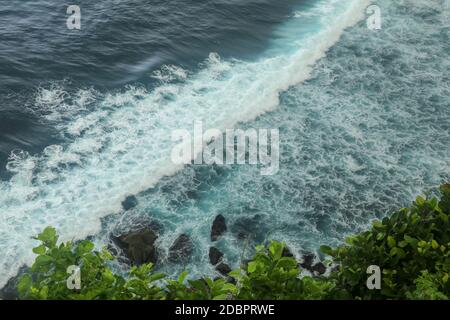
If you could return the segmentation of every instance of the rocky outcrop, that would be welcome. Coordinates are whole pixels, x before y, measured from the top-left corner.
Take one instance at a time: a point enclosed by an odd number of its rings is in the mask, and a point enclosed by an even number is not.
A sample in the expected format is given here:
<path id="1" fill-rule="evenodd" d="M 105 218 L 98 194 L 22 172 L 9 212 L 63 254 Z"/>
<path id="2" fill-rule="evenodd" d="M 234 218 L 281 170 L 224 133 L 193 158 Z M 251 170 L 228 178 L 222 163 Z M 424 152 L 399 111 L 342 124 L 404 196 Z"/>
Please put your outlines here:
<path id="1" fill-rule="evenodd" d="M 227 229 L 225 218 L 221 215 L 219 214 L 214 220 L 212 225 L 211 232 L 211 239 L 212 241 L 216 241 L 219 237 L 225 233 Z"/>
<path id="2" fill-rule="evenodd" d="M 308 253 L 304 255 L 303 256 L 303 260 L 300 264 L 301 267 L 307 270 L 312 272 L 312 267 L 315 259 L 315 255 L 312 253 Z"/>
<path id="3" fill-rule="evenodd" d="M 26 273 L 28 273 L 30 269 L 27 265 L 23 265 L 19 270 L 17 275 L 9 279 L 8 281 L 3 288 L 0 289 L 0 300 L 19 300 L 19 294 L 17 288 L 19 282 L 21 277 Z"/>
<path id="4" fill-rule="evenodd" d="M 185 234 L 181 234 L 174 242 L 170 248 L 169 249 L 169 255 L 168 260 L 171 262 L 187 262 L 190 258 L 192 254 L 193 250 L 193 245 L 191 240 L 189 236 Z"/>
<path id="5" fill-rule="evenodd" d="M 149 227 L 147 227 L 142 229 L 126 234 L 113 238 L 113 240 L 120 249 L 121 249 L 132 265 L 140 265 L 146 263 L 156 263 L 158 258 L 157 249 L 155 246 L 155 242 L 157 238 L 157 234 Z"/>
<path id="6" fill-rule="evenodd" d="M 283 249 L 282 256 L 284 257 L 288 257 L 295 258 L 294 254 L 291 251 L 286 245 Z"/>
<path id="7" fill-rule="evenodd" d="M 332 273 L 334 272 L 338 272 L 340 270 L 340 266 L 339 264 L 335 264 L 337 265 L 333 265 L 330 269 L 331 274 Z"/>
<path id="8" fill-rule="evenodd" d="M 312 268 L 312 270 L 313 272 L 319 274 L 317 275 L 321 275 L 325 273 L 327 269 L 325 265 L 321 262 L 319 262 L 315 264 Z"/>
<path id="9" fill-rule="evenodd" d="M 216 266 L 216 270 L 221 274 L 226 277 L 228 277 L 228 273 L 232 271 L 229 265 L 225 263 L 221 262 L 220 264 Z"/>
<path id="10" fill-rule="evenodd" d="M 327 272 L 327 267 L 321 262 L 314 263 L 317 259 L 314 253 L 308 253 L 302 256 L 303 260 L 299 265 L 304 269 L 307 270 L 313 274 L 316 275 L 322 275 Z"/>
<path id="11" fill-rule="evenodd" d="M 234 283 L 234 279 L 229 276 L 228 277 L 228 273 L 232 271 L 232 270 L 228 264 L 223 261 L 224 254 L 218 249 L 215 247 L 210 247 L 209 251 L 209 255 L 210 263 L 215 266 L 217 266 L 215 268 L 222 276 L 222 277 L 227 279 L 232 283 Z"/>
<path id="12" fill-rule="evenodd" d="M 209 252 L 209 259 L 211 264 L 213 265 L 217 265 L 222 259 L 224 254 L 218 249 L 214 247 L 210 247 Z"/>

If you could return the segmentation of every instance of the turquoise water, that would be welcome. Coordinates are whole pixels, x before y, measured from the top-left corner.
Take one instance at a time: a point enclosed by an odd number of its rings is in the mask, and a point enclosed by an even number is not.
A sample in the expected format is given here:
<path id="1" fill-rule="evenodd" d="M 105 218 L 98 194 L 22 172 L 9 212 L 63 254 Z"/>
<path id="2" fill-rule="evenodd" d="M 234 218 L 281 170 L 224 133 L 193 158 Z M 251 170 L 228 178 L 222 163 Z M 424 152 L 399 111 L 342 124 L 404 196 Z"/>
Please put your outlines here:
<path id="1" fill-rule="evenodd" d="M 48 225 L 56 226 L 64 239 L 82 238 L 92 234 L 98 246 L 109 243 L 109 233 L 121 232 L 147 220 L 158 222 L 163 228 L 157 243 L 163 255 L 179 233 L 188 233 L 194 242 L 194 254 L 188 267 L 193 275 L 213 272 L 207 256 L 212 219 L 219 213 L 226 217 L 229 231 L 217 244 L 225 253 L 230 264 L 235 265 L 246 245 L 240 234 L 250 235 L 250 243 L 274 239 L 286 241 L 294 253 L 316 250 L 320 244 L 339 244 L 345 235 L 366 228 L 372 219 L 383 216 L 393 209 L 409 203 L 416 195 L 431 189 L 450 178 L 450 140 L 448 11 L 442 1 L 376 1 L 382 12 L 382 29 L 375 31 L 367 29 L 364 12 L 369 2 L 352 0 L 345 1 L 323 0 L 302 3 L 287 15 L 285 21 L 274 25 L 263 50 L 245 58 L 222 57 L 214 52 L 195 70 L 171 63 L 150 74 L 159 84 L 152 87 L 134 84 L 117 91 L 102 93 L 92 89 L 81 89 L 70 94 L 57 85 L 37 90 L 35 105 L 44 119 L 52 124 L 63 139 L 62 143 L 50 146 L 33 155 L 16 152 L 7 166 L 13 177 L 1 182 L 0 267 L 4 271 L 0 283 L 15 273 L 20 265 L 32 261 L 31 249 L 35 243 L 29 237 Z M 280 128 L 280 171 L 274 176 L 262 176 L 258 167 L 250 165 L 216 166 L 175 166 L 170 162 L 171 130 L 182 128 L 191 130 L 194 119 L 202 119 L 207 128 Z M 123 213 L 121 203 L 128 195 L 137 195 L 138 206 Z M 184 266 L 163 263 L 159 267 L 171 274 L 179 272 Z"/>
<path id="2" fill-rule="evenodd" d="M 114 230 L 125 228 L 139 217 L 155 218 L 164 225 L 165 231 L 160 239 L 160 246 L 167 249 L 179 233 L 193 234 L 196 245 L 196 256 L 190 268 L 200 274 L 205 272 L 214 273 L 205 254 L 211 244 L 209 237 L 211 223 L 218 213 L 227 217 L 230 233 L 216 245 L 225 252 L 229 262 L 236 266 L 243 252 L 248 254 L 247 242 L 239 238 L 240 232 L 250 235 L 251 243 L 261 243 L 269 239 L 285 240 L 295 254 L 315 250 L 322 244 L 340 244 L 345 236 L 368 227 L 372 219 L 379 218 L 413 200 L 415 196 L 429 190 L 449 179 L 450 145 L 449 72 L 448 11 L 441 12 L 439 5 L 410 2 L 399 5 L 381 1 L 377 3 L 389 14 L 383 16 L 383 29 L 375 32 L 367 29 L 365 20 L 347 30 L 339 42 L 318 62 L 310 79 L 281 93 L 277 110 L 261 116 L 240 128 L 280 128 L 281 144 L 280 172 L 273 176 L 261 176 L 257 167 L 249 166 L 222 167 L 218 166 L 190 166 L 175 176 L 164 179 L 156 187 L 139 196 L 139 206 L 121 217 L 122 221 L 117 225 L 114 219 L 109 225 Z M 181 266 L 163 266 L 164 271 L 178 273 Z M 279 30 L 291 30 L 289 22 Z M 278 45 L 283 40 L 277 39 L 274 43 Z"/>

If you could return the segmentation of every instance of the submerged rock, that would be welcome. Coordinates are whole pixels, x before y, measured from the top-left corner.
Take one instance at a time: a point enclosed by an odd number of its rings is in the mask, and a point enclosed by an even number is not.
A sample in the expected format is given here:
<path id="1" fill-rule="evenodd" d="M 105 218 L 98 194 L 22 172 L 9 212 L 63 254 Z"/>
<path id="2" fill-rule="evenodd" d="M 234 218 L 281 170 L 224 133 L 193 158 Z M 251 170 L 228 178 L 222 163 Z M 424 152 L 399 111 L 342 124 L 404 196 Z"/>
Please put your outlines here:
<path id="1" fill-rule="evenodd" d="M 125 211 L 126 211 L 137 206 L 138 202 L 137 198 L 134 196 L 129 196 L 122 202 L 122 206 Z"/>
<path id="2" fill-rule="evenodd" d="M 155 246 L 155 242 L 157 238 L 157 234 L 151 229 L 148 227 L 117 237 L 113 238 L 114 241 L 117 245 L 124 253 L 133 265 L 140 265 L 146 263 L 157 263 L 157 250 Z"/>
<path id="3" fill-rule="evenodd" d="M 221 261 L 223 257 L 223 253 L 218 249 L 214 247 L 210 247 L 209 252 L 209 256 L 210 262 L 212 265 L 216 265 L 217 264 Z"/>
<path id="4" fill-rule="evenodd" d="M 237 218 L 234 222 L 230 227 L 230 231 L 240 240 L 251 241 L 248 243 L 252 246 L 265 242 L 265 236 L 270 229 L 267 216 L 262 214 L 255 214 L 249 218 L 248 216 Z"/>
<path id="5" fill-rule="evenodd" d="M 24 274 L 28 272 L 30 268 L 28 266 L 24 265 L 19 269 L 19 270 L 16 276 L 10 278 L 3 288 L 0 289 L 0 300 L 19 300 L 19 294 L 17 288 L 20 279 Z"/>
<path id="6" fill-rule="evenodd" d="M 212 226 L 211 233 L 211 239 L 212 241 L 216 241 L 227 229 L 225 218 L 220 214 L 214 219 Z"/>
<path id="7" fill-rule="evenodd" d="M 169 249 L 169 255 L 168 260 L 172 262 L 187 262 L 192 254 L 193 249 L 193 245 L 191 240 L 189 236 L 185 234 L 181 234 L 174 242 L 170 248 Z"/>

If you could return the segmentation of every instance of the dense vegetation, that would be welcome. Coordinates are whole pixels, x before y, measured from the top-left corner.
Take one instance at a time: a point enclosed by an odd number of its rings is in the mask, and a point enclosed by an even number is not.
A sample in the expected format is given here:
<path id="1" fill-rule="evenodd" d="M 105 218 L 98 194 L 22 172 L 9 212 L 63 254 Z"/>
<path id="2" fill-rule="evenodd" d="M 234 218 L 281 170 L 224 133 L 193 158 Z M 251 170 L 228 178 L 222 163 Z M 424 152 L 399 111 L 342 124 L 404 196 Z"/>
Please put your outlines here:
<path id="1" fill-rule="evenodd" d="M 49 227 L 36 237 L 42 244 L 32 250 L 38 255 L 30 270 L 20 278 L 17 288 L 21 299 L 343 299 L 448 299 L 450 292 L 449 274 L 450 270 L 450 185 L 442 185 L 440 198 L 418 197 L 411 207 L 402 209 L 381 221 L 374 221 L 372 229 L 347 239 L 347 244 L 335 249 L 325 246 L 320 249 L 340 266 L 327 277 L 299 277 L 301 270 L 295 259 L 284 254 L 284 244 L 274 241 L 265 246 L 256 246 L 256 253 L 251 260 L 229 274 L 230 278 L 213 280 L 206 277 L 198 280 L 188 280 L 186 271 L 177 280 L 167 279 L 164 274 L 152 272 L 152 264 L 147 264 L 131 268 L 125 278 L 112 270 L 110 261 L 115 258 L 105 249 L 98 252 L 90 241 L 59 243 L 55 229 Z M 81 266 L 82 288 L 71 290 L 67 286 L 67 268 L 71 265 Z M 366 271 L 371 264 L 381 268 L 381 289 L 369 290 L 365 283 L 369 276 Z"/>

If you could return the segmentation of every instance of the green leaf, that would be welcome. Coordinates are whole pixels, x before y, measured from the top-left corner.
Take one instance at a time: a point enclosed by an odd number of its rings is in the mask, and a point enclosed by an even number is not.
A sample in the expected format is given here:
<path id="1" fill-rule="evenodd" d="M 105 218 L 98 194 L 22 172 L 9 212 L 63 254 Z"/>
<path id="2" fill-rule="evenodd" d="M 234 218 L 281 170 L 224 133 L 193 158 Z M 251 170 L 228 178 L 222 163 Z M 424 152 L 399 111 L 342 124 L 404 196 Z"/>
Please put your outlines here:
<path id="1" fill-rule="evenodd" d="M 152 282 L 165 278 L 167 276 L 163 273 L 156 273 L 154 274 L 149 277 L 149 281 Z"/>
<path id="2" fill-rule="evenodd" d="M 94 247 L 94 244 L 91 242 L 87 240 L 83 240 L 77 245 L 76 249 L 76 253 L 79 255 L 82 255 L 91 252 Z"/>
<path id="3" fill-rule="evenodd" d="M 405 253 L 403 249 L 396 247 L 395 247 L 391 249 L 390 254 L 392 256 L 398 256 L 399 258 L 403 258 L 405 255 Z"/>
<path id="4" fill-rule="evenodd" d="M 440 212 L 439 217 L 444 223 L 448 223 L 449 219 L 448 215 L 444 214 L 445 213 L 441 213 Z"/>
<path id="5" fill-rule="evenodd" d="M 248 263 L 247 271 L 250 273 L 252 273 L 256 271 L 258 264 L 257 262 L 253 261 L 252 261 Z"/>
<path id="6" fill-rule="evenodd" d="M 54 261 L 53 257 L 46 255 L 39 255 L 36 259 L 33 265 L 33 268 L 40 268 L 48 265 Z"/>
<path id="7" fill-rule="evenodd" d="M 321 245 L 323 246 L 320 246 L 320 251 L 325 254 L 330 255 L 332 255 L 333 249 L 329 246 L 325 245 Z"/>
<path id="8" fill-rule="evenodd" d="M 381 221 L 377 220 L 374 220 L 372 223 L 373 227 L 375 228 L 384 229 L 384 227 Z"/>
<path id="9" fill-rule="evenodd" d="M 422 240 L 418 242 L 418 246 L 421 248 L 425 247 L 426 245 L 427 247 L 427 242 Z"/>
<path id="10" fill-rule="evenodd" d="M 35 239 L 42 241 L 48 248 L 51 248 L 55 246 L 58 238 L 56 231 L 56 229 L 52 227 L 46 227 L 43 232 L 38 235 Z"/>
<path id="11" fill-rule="evenodd" d="M 389 247 L 392 248 L 396 246 L 396 242 L 394 238 L 392 236 L 388 236 L 387 238 L 387 242 Z"/>
<path id="12" fill-rule="evenodd" d="M 269 246 L 269 251 L 272 255 L 275 260 L 281 259 L 283 251 L 285 245 L 282 243 L 274 241 L 271 241 L 270 245 Z"/>
<path id="13" fill-rule="evenodd" d="M 425 199 L 423 197 L 419 196 L 417 196 L 416 199 L 416 203 L 420 206 L 421 206 L 425 203 Z"/>
<path id="14" fill-rule="evenodd" d="M 22 296 L 26 295 L 30 288 L 32 284 L 32 279 L 30 275 L 28 274 L 26 274 L 21 277 L 17 286 L 18 291 L 21 296 Z"/>
<path id="15" fill-rule="evenodd" d="M 439 243 L 435 240 L 433 238 L 432 243 L 432 248 L 435 249 L 439 248 Z"/>
<path id="16" fill-rule="evenodd" d="M 40 255 L 45 253 L 46 251 L 46 246 L 44 245 L 40 245 L 40 246 L 33 248 L 32 252 L 33 251 L 36 254 Z"/>
<path id="17" fill-rule="evenodd" d="M 186 278 L 188 274 L 186 271 L 184 271 L 179 275 L 178 282 L 180 284 L 182 284 Z"/>
<path id="18" fill-rule="evenodd" d="M 407 246 L 408 244 L 408 242 L 404 240 L 403 240 L 399 242 L 398 245 L 400 248 L 403 248 Z"/>
<path id="19" fill-rule="evenodd" d="M 242 273 L 241 269 L 235 269 L 233 270 L 229 273 L 229 277 L 230 276 L 235 279 L 238 279 L 242 277 Z"/>

